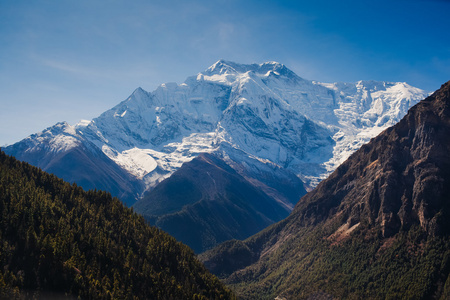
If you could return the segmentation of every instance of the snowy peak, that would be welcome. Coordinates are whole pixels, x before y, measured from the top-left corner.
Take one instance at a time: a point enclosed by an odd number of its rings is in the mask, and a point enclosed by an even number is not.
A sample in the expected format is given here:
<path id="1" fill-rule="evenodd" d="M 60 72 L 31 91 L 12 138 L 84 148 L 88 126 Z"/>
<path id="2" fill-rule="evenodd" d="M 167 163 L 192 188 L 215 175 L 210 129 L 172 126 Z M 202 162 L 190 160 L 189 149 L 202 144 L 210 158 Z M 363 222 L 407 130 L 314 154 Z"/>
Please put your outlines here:
<path id="1" fill-rule="evenodd" d="M 24 139 L 23 143 L 27 145 L 28 149 L 25 150 L 28 152 L 32 152 L 37 150 L 46 149 L 51 152 L 57 153 L 67 151 L 80 145 L 82 138 L 76 128 L 76 126 L 72 126 L 65 122 L 59 122 L 52 126 L 47 128 L 41 132 L 32 135 Z M 20 142 L 11 146 L 11 147 L 18 145 L 22 142 Z"/>
<path id="2" fill-rule="evenodd" d="M 280 76 L 292 79 L 300 79 L 300 77 L 298 76 L 284 65 L 276 62 L 267 62 L 262 64 L 261 63 L 260 67 L 256 73 L 260 74 L 271 75 Z"/>
<path id="3" fill-rule="evenodd" d="M 268 62 L 260 64 L 240 64 L 220 59 L 205 71 L 189 78 L 182 84 L 164 83 L 151 93 L 138 87 L 128 98 L 91 121 L 72 127 L 66 123 L 60 123 L 47 130 L 48 134 L 35 135 L 28 138 L 33 145 L 54 145 L 63 149 L 82 141 L 94 146 L 129 174 L 144 182 L 148 189 L 174 172 L 184 163 L 205 152 L 211 153 L 223 148 L 226 143 L 232 151 L 226 154 L 233 160 L 233 156 L 247 156 L 258 162 L 269 162 L 296 174 L 306 185 L 313 187 L 363 144 L 382 131 L 400 120 L 410 107 L 426 97 L 428 93 L 403 83 L 392 83 L 372 81 L 360 81 L 356 83 L 322 83 L 302 79 L 282 64 L 275 62 Z"/>
<path id="4" fill-rule="evenodd" d="M 135 89 L 131 95 L 124 101 L 119 104 L 110 110 L 110 111 L 114 111 L 116 112 L 122 110 L 126 107 L 132 110 L 137 110 L 141 109 L 146 106 L 149 106 L 151 98 L 149 93 L 144 90 L 140 87 L 136 89 Z M 121 114 L 119 116 L 123 117 Z"/>
<path id="5" fill-rule="evenodd" d="M 227 61 L 223 60 L 219 60 L 202 73 L 208 75 L 216 75 L 233 74 L 244 73 L 247 71 L 243 71 L 242 65 Z"/>
<path id="6" fill-rule="evenodd" d="M 254 73 L 259 76 L 282 76 L 287 78 L 291 78 L 300 79 L 295 73 L 282 64 L 277 62 L 267 62 L 260 64 L 240 64 L 229 61 L 223 60 L 219 60 L 205 71 L 201 74 L 208 76 L 219 75 L 237 75 L 244 74 L 250 72 Z"/>
<path id="7" fill-rule="evenodd" d="M 88 189 L 106 189 L 130 205 L 143 197 L 144 193 L 157 190 L 161 183 L 178 173 L 183 164 L 190 162 L 201 154 L 210 153 L 212 157 L 217 157 L 237 174 L 247 186 L 265 192 L 271 207 L 278 207 L 284 211 L 291 209 L 304 191 L 298 186 L 315 187 L 354 152 L 380 132 L 401 119 L 412 105 L 425 98 L 425 92 L 402 83 L 363 81 L 355 83 L 320 83 L 302 79 L 277 61 L 258 64 L 241 64 L 220 60 L 205 71 L 189 78 L 183 84 L 165 83 L 150 93 L 138 88 L 126 99 L 90 122 L 85 121 L 73 126 L 66 123 L 60 123 L 5 149 L 7 153 L 29 162 Z M 234 209 L 254 215 L 261 203 L 249 205 L 256 198 L 239 188 L 231 199 L 236 202 L 224 201 L 232 205 L 221 208 L 210 199 L 200 209 L 209 208 L 204 216 L 216 216 L 215 211 Z M 208 224 L 198 223 L 197 213 L 190 214 L 195 220 L 195 225 L 172 223 L 173 217 L 166 218 L 170 228 L 186 229 L 201 239 L 200 246 L 213 235 L 207 234 L 203 237 L 191 227 L 204 228 L 211 225 L 230 228 L 229 216 L 222 222 L 213 217 Z M 189 180 L 209 182 L 215 187 L 216 181 L 211 171 L 207 170 L 200 176 L 185 176 Z M 178 193 L 175 197 L 185 198 L 188 188 L 175 181 L 175 185 L 167 191 L 171 195 Z M 264 218 L 251 227 L 265 226 L 276 219 Z M 182 211 L 172 215 L 184 216 Z M 245 224 L 250 219 L 244 216 Z"/>

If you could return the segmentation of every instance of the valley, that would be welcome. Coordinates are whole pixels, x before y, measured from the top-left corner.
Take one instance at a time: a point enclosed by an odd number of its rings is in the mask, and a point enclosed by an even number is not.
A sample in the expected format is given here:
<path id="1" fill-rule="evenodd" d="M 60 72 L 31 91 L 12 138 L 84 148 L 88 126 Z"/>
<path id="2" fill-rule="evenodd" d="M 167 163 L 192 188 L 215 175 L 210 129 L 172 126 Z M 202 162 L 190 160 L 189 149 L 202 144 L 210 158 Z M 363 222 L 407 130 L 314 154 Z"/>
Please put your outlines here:
<path id="1" fill-rule="evenodd" d="M 324 179 L 355 151 L 379 133 L 400 120 L 411 106 L 427 96 L 426 92 L 405 83 L 362 81 L 355 83 L 324 83 L 303 79 L 281 63 L 243 64 L 220 60 L 206 70 L 188 78 L 183 84 L 164 83 L 151 93 L 139 88 L 128 98 L 96 118 L 73 125 L 62 122 L 4 148 L 6 153 L 56 175 L 70 182 L 75 182 L 86 189 L 106 190 L 143 215 L 152 223 L 174 235 L 200 253 L 223 241 L 234 238 L 245 238 L 288 216 L 300 197 Z M 249 190 L 259 190 L 249 194 L 232 192 L 233 198 L 214 186 L 216 172 L 211 172 L 213 181 L 182 170 L 183 164 L 196 168 L 200 174 L 206 165 L 195 159 L 202 154 L 211 155 L 211 160 L 223 165 Z M 203 193 L 187 195 L 183 205 L 179 204 L 176 211 L 172 209 L 155 213 L 152 207 L 164 207 L 168 197 L 160 192 L 175 178 L 183 178 L 194 185 L 201 184 Z M 218 210 L 241 211 L 233 222 L 231 217 L 203 218 L 209 215 L 216 215 Z M 171 197 L 183 199 L 188 192 L 180 188 L 175 196 L 172 192 Z M 272 207 L 272 213 L 263 213 L 256 207 L 259 201 L 264 208 Z M 252 226 L 246 226 L 246 217 L 253 216 L 249 220 Z"/>

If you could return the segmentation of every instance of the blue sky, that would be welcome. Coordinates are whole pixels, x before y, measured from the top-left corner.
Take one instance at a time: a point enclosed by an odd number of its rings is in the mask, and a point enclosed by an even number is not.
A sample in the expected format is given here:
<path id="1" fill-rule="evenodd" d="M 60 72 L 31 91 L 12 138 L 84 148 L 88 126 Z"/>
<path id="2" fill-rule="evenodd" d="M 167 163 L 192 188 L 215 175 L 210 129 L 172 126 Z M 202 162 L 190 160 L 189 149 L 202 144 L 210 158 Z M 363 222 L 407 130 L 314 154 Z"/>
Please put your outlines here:
<path id="1" fill-rule="evenodd" d="M 213 0 L 206 1 L 94 0 L 0 0 L 0 145 L 11 144 L 60 121 L 66 121 L 73 125 L 82 119 L 91 119 L 125 99 L 139 86 L 151 92 L 160 84 L 167 82 L 182 83 L 187 77 L 202 71 L 221 58 L 242 63 L 261 63 L 267 61 L 279 61 L 305 79 L 327 82 L 369 80 L 402 81 L 431 92 L 450 79 L 450 1 L 427 0 L 355 1 L 317 1 Z"/>

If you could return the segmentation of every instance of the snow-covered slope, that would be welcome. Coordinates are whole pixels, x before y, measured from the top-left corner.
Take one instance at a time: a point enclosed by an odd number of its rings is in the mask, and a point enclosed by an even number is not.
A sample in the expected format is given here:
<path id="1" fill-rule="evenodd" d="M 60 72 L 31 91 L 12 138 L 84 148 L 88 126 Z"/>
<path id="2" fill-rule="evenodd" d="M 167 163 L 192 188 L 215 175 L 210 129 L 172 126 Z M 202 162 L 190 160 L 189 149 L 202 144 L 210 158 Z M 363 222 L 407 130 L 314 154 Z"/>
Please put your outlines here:
<path id="1" fill-rule="evenodd" d="M 144 184 L 134 176 L 130 175 L 127 171 L 119 166 L 106 155 L 97 147 L 85 138 L 83 132 L 78 129 L 83 127 L 83 123 L 76 126 L 72 126 L 64 122 L 61 122 L 37 134 L 33 134 L 20 142 L 3 149 L 7 153 L 13 155 L 19 160 L 26 161 L 50 173 L 52 173 L 70 182 L 74 182 L 86 189 L 99 189 L 106 190 L 115 196 L 119 197 L 122 201 L 128 205 L 132 205 L 140 195 L 139 191 L 144 190 Z"/>
<path id="2" fill-rule="evenodd" d="M 411 106 L 427 96 L 426 92 L 403 83 L 394 83 L 367 81 L 327 84 L 303 79 L 281 64 L 274 62 L 246 65 L 220 60 L 203 72 L 189 78 L 182 84 L 169 83 L 163 84 L 150 94 L 138 87 L 130 97 L 91 121 L 78 124 L 59 131 L 49 129 L 43 134 L 34 135 L 15 145 L 5 148 L 6 152 L 16 156 L 20 152 L 33 152 L 38 145 L 46 144 L 49 152 L 63 152 L 77 144 L 96 148 L 143 185 L 140 194 L 168 177 L 184 163 L 204 152 L 215 153 L 233 165 L 245 177 L 265 185 L 263 173 L 282 169 L 295 174 L 310 188 L 323 179 L 352 153 L 383 130 L 399 121 Z"/>

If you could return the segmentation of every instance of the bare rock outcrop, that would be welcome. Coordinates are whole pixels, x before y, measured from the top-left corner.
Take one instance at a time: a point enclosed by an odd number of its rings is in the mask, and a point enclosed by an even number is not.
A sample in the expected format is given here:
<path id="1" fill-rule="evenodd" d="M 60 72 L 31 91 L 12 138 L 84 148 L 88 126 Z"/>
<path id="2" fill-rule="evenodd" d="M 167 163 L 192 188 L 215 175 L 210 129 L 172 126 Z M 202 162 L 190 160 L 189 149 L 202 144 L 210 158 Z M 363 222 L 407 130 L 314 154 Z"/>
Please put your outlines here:
<path id="1" fill-rule="evenodd" d="M 450 200 L 450 82 L 446 82 L 442 88 L 412 108 L 398 124 L 386 130 L 356 152 L 329 177 L 312 192 L 303 197 L 295 209 L 299 221 L 309 225 L 331 218 L 344 218 L 350 227 L 359 222 L 365 222 L 371 225 L 380 225 L 384 236 L 389 237 L 403 229 L 407 229 L 414 224 L 419 224 L 427 232 L 432 235 L 450 232 L 448 219 Z"/>

